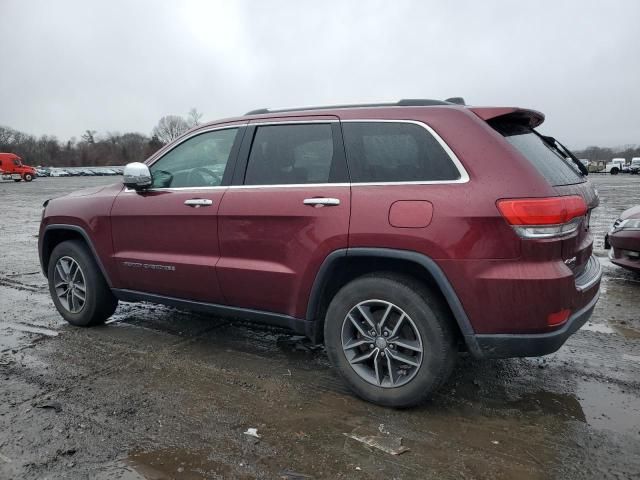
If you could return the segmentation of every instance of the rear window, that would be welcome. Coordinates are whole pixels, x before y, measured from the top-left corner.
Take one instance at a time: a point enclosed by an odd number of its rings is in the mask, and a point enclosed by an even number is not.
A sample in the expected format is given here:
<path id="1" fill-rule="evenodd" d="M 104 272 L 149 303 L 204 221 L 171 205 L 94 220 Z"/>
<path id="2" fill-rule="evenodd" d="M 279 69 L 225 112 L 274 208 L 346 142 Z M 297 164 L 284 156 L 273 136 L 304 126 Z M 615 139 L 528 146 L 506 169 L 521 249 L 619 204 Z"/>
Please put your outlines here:
<path id="1" fill-rule="evenodd" d="M 460 173 L 449 156 L 435 138 L 423 127 L 412 123 L 392 122 L 344 122 L 342 126 L 350 173 L 352 182 L 390 182 L 413 181 L 437 181 L 456 180 L 460 178 Z"/>
<path id="2" fill-rule="evenodd" d="M 582 183 L 586 181 L 580 172 L 578 166 L 573 163 L 571 159 L 567 159 L 554 149 L 547 145 L 530 127 L 514 124 L 496 123 L 491 125 L 503 135 L 508 142 L 512 145 L 531 162 L 542 175 L 549 181 L 552 186 L 558 186 Z"/>

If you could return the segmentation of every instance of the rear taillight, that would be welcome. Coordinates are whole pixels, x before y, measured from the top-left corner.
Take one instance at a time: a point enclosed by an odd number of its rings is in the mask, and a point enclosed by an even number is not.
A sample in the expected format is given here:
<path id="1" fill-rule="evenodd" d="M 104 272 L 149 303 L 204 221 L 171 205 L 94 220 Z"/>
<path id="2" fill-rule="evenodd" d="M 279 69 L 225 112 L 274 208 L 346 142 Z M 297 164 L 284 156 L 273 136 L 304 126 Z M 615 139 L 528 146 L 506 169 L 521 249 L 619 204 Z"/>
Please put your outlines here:
<path id="1" fill-rule="evenodd" d="M 578 228 L 584 216 L 588 210 L 587 204 L 582 197 L 574 195 L 572 196 L 564 196 L 543 198 L 506 199 L 498 200 L 496 204 L 500 212 L 507 221 L 522 238 L 537 239 L 560 237 L 574 233 Z"/>

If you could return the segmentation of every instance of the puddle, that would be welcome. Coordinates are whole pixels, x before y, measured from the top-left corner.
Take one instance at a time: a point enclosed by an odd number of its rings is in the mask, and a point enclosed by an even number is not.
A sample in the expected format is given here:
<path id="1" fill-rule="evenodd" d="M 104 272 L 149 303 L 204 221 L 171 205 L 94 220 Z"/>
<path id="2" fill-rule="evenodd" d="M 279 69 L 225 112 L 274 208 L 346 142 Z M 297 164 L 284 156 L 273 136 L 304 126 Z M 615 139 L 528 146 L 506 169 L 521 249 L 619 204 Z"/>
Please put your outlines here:
<path id="1" fill-rule="evenodd" d="M 532 393 L 523 395 L 520 399 L 510 403 L 511 406 L 525 412 L 540 411 L 545 414 L 564 417 L 566 419 L 576 420 L 586 422 L 586 417 L 580 402 L 574 395 L 568 394 L 561 394 L 544 391 L 539 391 Z"/>
<path id="2" fill-rule="evenodd" d="M 211 459 L 205 451 L 177 449 L 171 448 L 147 452 L 134 450 L 129 454 L 128 458 L 105 466 L 95 478 L 101 480 L 113 479 L 124 480 L 197 480 L 204 478 L 238 478 L 230 465 L 217 462 Z"/>
<path id="3" fill-rule="evenodd" d="M 640 339 L 640 331 L 632 328 L 627 327 L 617 324 L 613 324 L 610 326 L 604 324 L 588 322 L 580 328 L 583 330 L 599 333 L 610 334 L 618 334 L 628 339 Z"/>
<path id="4" fill-rule="evenodd" d="M 640 356 L 633 355 L 627 354 L 623 354 L 622 357 L 624 360 L 640 363 Z"/>
<path id="5" fill-rule="evenodd" d="M 620 334 L 624 337 L 628 339 L 640 339 L 640 331 L 635 329 L 623 326 L 616 324 L 611 325 L 615 331 Z"/>
<path id="6" fill-rule="evenodd" d="M 587 422 L 591 426 L 598 429 L 612 430 L 616 432 L 629 434 L 637 437 L 640 432 L 640 407 L 637 403 L 637 398 L 614 385 L 597 382 L 582 382 L 578 384 L 577 395 Z"/>
<path id="7" fill-rule="evenodd" d="M 612 334 L 616 332 L 609 326 L 602 324 L 598 324 L 589 322 L 584 325 L 580 329 L 599 333 Z"/>

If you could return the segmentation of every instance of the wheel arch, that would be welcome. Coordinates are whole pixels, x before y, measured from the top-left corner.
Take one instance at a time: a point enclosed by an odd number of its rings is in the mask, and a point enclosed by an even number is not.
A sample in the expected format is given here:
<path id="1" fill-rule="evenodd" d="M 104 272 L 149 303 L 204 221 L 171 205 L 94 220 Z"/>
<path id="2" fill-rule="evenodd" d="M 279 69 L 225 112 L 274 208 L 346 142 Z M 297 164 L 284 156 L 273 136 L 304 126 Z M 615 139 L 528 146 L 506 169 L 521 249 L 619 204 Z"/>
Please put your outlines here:
<path id="1" fill-rule="evenodd" d="M 41 267 L 46 278 L 47 274 L 49 260 L 54 248 L 59 244 L 65 241 L 72 240 L 80 240 L 87 246 L 109 287 L 113 287 L 111 281 L 98 255 L 91 239 L 84 228 L 76 225 L 62 224 L 52 224 L 45 227 L 39 247 L 39 255 Z"/>
<path id="2" fill-rule="evenodd" d="M 393 271 L 414 277 L 435 288 L 445 301 L 453 314 L 456 326 L 469 351 L 474 354 L 479 351 L 475 339 L 475 333 L 459 298 L 445 274 L 433 259 L 418 252 L 385 248 L 349 248 L 335 251 L 326 257 L 317 274 L 312 287 L 307 308 L 306 319 L 313 321 L 313 341 L 318 343 L 322 342 L 324 315 L 333 295 L 348 282 L 365 274 L 377 271 Z"/>

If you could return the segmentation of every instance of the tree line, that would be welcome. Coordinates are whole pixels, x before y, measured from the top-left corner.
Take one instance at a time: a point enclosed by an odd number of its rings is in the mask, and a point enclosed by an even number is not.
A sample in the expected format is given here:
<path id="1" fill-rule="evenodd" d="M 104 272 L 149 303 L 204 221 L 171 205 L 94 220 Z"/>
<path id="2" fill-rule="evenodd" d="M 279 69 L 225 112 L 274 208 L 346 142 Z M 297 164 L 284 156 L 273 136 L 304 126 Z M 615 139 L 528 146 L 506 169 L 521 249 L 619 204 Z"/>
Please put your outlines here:
<path id="1" fill-rule="evenodd" d="M 21 157 L 26 164 L 37 166 L 68 167 L 123 165 L 131 162 L 142 161 L 189 129 L 200 124 L 202 114 L 193 107 L 185 117 L 177 115 L 170 115 L 162 117 L 152 131 L 150 136 L 132 132 L 122 134 L 111 132 L 100 134 L 94 130 L 86 130 L 78 139 L 74 137 L 62 143 L 54 136 L 44 135 L 39 137 L 21 132 L 5 126 L 0 126 L 0 152 L 11 152 Z M 591 146 L 574 153 L 580 159 L 607 161 L 620 156 L 628 161 L 634 157 L 640 157 L 640 145 L 627 145 L 622 147 L 614 148 Z"/>
<path id="2" fill-rule="evenodd" d="M 581 159 L 587 159 L 591 161 L 609 161 L 613 158 L 625 158 L 628 164 L 633 157 L 640 157 L 640 145 L 626 145 L 622 147 L 612 148 L 592 146 L 586 148 L 586 149 L 574 152 L 575 156 Z"/>
<path id="3" fill-rule="evenodd" d="M 163 116 L 152 131 L 151 136 L 133 132 L 124 133 L 108 132 L 101 134 L 94 130 L 86 130 L 79 138 L 73 137 L 65 142 L 61 142 L 55 136 L 43 135 L 39 137 L 4 126 L 0 126 L 0 152 L 14 153 L 22 158 L 24 163 L 32 166 L 67 167 L 124 165 L 131 162 L 142 161 L 189 129 L 200 124 L 201 114 L 194 108 L 188 113 L 187 118 L 177 115 Z"/>

